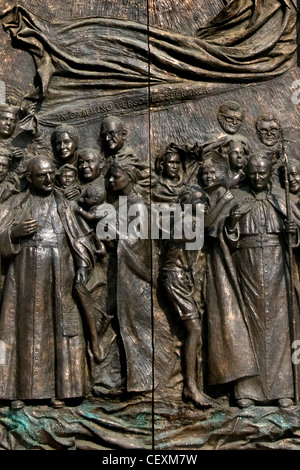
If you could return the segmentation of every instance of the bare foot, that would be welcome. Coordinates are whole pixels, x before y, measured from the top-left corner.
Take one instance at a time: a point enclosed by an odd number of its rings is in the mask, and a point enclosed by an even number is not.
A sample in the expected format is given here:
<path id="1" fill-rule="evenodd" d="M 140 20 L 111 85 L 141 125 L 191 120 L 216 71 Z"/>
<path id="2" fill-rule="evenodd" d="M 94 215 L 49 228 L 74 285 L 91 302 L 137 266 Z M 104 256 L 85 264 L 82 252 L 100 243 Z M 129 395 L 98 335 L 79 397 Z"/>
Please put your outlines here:
<path id="1" fill-rule="evenodd" d="M 210 400 L 208 396 L 196 389 L 192 389 L 187 387 L 185 387 L 183 393 L 183 395 L 185 399 L 193 401 L 193 403 L 202 408 L 210 408 L 213 406 L 213 402 Z"/>

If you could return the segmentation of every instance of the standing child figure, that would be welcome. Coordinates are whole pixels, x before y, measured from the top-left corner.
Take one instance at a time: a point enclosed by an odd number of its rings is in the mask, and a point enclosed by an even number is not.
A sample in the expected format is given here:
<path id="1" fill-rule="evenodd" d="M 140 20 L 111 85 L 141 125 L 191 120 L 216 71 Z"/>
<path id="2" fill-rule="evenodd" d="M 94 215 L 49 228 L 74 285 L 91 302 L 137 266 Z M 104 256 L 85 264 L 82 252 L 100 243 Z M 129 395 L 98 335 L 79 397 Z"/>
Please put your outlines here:
<path id="1" fill-rule="evenodd" d="M 212 406 L 212 401 L 207 397 L 198 383 L 199 381 L 197 363 L 198 348 L 201 344 L 202 328 L 201 319 L 198 305 L 194 296 L 194 289 L 193 270 L 197 263 L 201 250 L 188 250 L 187 245 L 188 240 L 184 236 L 180 239 L 175 239 L 174 234 L 177 226 L 173 227 L 173 236 L 166 242 L 163 261 L 159 281 L 162 292 L 170 307 L 171 312 L 176 315 L 181 319 L 187 334 L 184 346 L 184 356 L 183 360 L 184 368 L 184 384 L 183 395 L 185 399 L 190 400 L 202 408 L 208 408 Z M 206 196 L 203 190 L 199 186 L 187 188 L 179 195 L 179 202 L 182 208 L 186 205 L 191 205 L 193 213 L 184 215 L 184 224 L 190 224 L 194 231 L 197 222 L 196 218 L 198 214 L 196 207 L 206 202 Z"/>

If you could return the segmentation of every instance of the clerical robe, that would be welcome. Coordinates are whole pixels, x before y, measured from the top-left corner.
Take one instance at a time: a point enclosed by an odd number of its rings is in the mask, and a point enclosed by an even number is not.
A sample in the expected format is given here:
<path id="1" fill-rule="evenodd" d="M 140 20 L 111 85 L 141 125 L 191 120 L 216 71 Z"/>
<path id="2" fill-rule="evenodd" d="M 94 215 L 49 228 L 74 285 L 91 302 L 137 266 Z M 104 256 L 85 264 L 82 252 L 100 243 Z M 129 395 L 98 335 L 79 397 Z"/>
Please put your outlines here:
<path id="1" fill-rule="evenodd" d="M 293 333 L 291 329 L 292 321 L 292 315 L 298 314 L 291 311 L 290 298 L 291 294 L 290 283 L 290 261 L 288 257 L 287 237 L 284 228 L 284 222 L 286 218 L 286 206 L 283 190 L 276 189 L 276 194 L 267 191 L 256 193 L 247 187 L 236 192 L 234 203 L 238 205 L 242 215 L 235 230 L 231 232 L 225 227 L 226 237 L 228 242 L 233 250 L 233 262 L 235 267 L 244 305 L 244 311 L 249 332 L 259 369 L 259 373 L 255 376 L 242 378 L 235 383 L 235 395 L 237 399 L 248 398 L 261 402 L 294 397 L 294 380 L 291 353 L 292 349 Z M 299 213 L 293 205 L 292 210 L 293 218 L 299 226 Z M 240 355 L 244 354 L 241 348 Z"/>
<path id="2" fill-rule="evenodd" d="M 0 338 L 2 349 L 0 368 L 0 399 L 46 399 L 55 397 L 61 399 L 85 396 L 88 389 L 89 379 L 83 323 L 78 309 L 73 299 L 72 290 L 76 269 L 81 266 L 90 269 L 93 264 L 88 229 L 75 218 L 66 201 L 57 192 L 48 197 L 41 197 L 25 192 L 10 198 L 8 206 L 3 208 L 3 223 L 0 233 L 1 256 L 9 260 L 9 265 L 4 286 L 0 317 Z M 22 217 L 34 217 L 38 222 L 38 230 L 33 236 L 20 238 L 16 243 L 11 236 L 12 223 L 22 220 Z"/>

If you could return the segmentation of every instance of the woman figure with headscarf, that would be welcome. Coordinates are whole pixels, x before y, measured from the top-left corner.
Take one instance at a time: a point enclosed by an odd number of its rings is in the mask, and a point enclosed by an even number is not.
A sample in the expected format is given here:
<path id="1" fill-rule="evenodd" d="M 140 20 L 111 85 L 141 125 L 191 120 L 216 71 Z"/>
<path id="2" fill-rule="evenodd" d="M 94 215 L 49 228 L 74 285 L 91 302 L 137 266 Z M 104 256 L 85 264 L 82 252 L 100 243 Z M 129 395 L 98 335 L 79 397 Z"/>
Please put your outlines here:
<path id="1" fill-rule="evenodd" d="M 138 169 L 131 162 L 126 161 L 112 164 L 109 171 L 109 185 L 111 190 L 118 194 L 119 198 L 116 202 L 117 225 L 116 230 L 116 238 L 110 251 L 110 259 L 108 277 L 108 283 L 109 313 L 116 316 L 124 355 L 120 352 L 121 362 L 125 361 L 126 378 L 125 376 L 126 392 L 132 393 L 151 392 L 153 387 L 152 368 L 153 353 L 152 348 L 152 320 L 151 297 L 151 247 L 148 232 L 148 212 L 143 200 L 135 190 L 135 184 L 138 180 Z M 127 237 L 123 229 L 127 225 Z"/>

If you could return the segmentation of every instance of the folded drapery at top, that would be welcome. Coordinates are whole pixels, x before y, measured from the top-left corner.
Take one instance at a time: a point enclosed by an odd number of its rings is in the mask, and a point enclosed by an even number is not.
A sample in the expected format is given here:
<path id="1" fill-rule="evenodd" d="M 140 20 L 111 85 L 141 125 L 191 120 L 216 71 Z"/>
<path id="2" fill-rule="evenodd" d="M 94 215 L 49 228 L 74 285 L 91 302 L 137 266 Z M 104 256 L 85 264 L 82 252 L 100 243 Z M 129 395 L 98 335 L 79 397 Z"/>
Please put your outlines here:
<path id="1" fill-rule="evenodd" d="M 213 20 L 190 36 L 163 30 L 148 25 L 120 19 L 93 17 L 49 22 L 36 16 L 33 12 L 18 5 L 4 14 L 4 27 L 11 35 L 13 44 L 25 48 L 33 55 L 41 82 L 41 91 L 44 96 L 51 91 L 52 78 L 56 76 L 56 89 L 60 81 L 70 80 L 71 87 L 90 89 L 112 90 L 144 87 L 150 84 L 177 83 L 188 80 L 198 82 L 226 82 L 250 83 L 277 77 L 289 69 L 295 56 L 296 46 L 296 10 L 292 1 L 278 0 L 233 0 L 227 4 Z"/>

